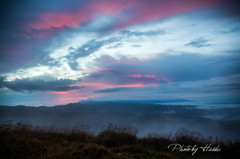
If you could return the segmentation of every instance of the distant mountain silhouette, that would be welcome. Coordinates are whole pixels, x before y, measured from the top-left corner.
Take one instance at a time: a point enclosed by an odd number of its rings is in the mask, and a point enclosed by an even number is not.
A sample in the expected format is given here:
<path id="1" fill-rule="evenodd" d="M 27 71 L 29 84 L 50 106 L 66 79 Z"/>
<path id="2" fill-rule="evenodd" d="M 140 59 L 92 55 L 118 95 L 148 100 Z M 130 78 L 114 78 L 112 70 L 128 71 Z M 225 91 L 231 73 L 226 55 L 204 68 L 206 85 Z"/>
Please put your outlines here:
<path id="1" fill-rule="evenodd" d="M 176 98 L 178 99 L 170 99 L 154 100 L 121 100 L 105 101 L 96 101 L 92 99 L 83 100 L 79 103 L 105 103 L 109 102 L 118 103 L 132 103 L 145 104 L 149 104 L 162 103 L 160 104 L 167 103 L 174 103 L 178 102 L 176 103 L 185 102 L 191 102 L 190 100 L 179 98 L 180 99 Z"/>

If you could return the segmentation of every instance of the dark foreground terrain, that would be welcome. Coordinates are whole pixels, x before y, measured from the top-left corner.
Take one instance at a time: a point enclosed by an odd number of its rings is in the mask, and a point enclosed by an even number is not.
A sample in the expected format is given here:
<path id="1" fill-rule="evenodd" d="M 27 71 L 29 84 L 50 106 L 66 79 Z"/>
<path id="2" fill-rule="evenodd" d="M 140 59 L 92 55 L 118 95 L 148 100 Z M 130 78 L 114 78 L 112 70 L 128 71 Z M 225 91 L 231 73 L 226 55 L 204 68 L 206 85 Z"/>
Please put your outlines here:
<path id="1" fill-rule="evenodd" d="M 86 125 L 76 125 L 71 128 L 66 129 L 53 127 L 35 126 L 21 122 L 14 124 L 11 121 L 0 123 L 0 158 L 3 159 L 96 159 L 100 158 L 105 159 L 159 159 L 163 158 L 170 159 L 200 158 L 205 159 L 219 159 L 226 158 L 231 159 L 240 159 L 240 142 L 236 140 L 232 141 L 228 140 L 208 137 L 203 137 L 197 133 L 183 129 L 178 130 L 174 135 L 168 134 L 167 135 L 151 134 L 141 138 L 136 136 L 137 132 L 135 128 L 124 126 L 126 127 L 121 127 L 111 124 L 104 127 L 101 132 L 95 135 L 91 133 Z M 170 145 L 176 143 L 184 145 L 185 149 L 182 153 L 179 148 L 173 151 L 173 146 L 167 147 Z M 189 145 L 199 149 L 194 154 L 191 147 L 188 152 L 187 146 Z M 211 148 L 206 148 L 209 143 Z"/>
<path id="2" fill-rule="evenodd" d="M 7 106 L 0 106 L 0 159 L 73 159 L 77 158 L 82 159 L 96 159 L 100 158 L 111 159 L 156 159 L 167 158 L 172 159 L 183 158 L 198 158 L 207 159 L 226 158 L 230 159 L 235 158 L 240 159 L 239 151 L 240 149 L 239 139 L 240 141 L 240 110 L 239 106 L 233 105 L 216 105 L 212 107 L 188 105 L 175 105 L 124 103 L 117 103 L 106 102 L 102 103 L 75 103 L 64 105 L 51 107 Z M 178 144 L 174 150 L 174 144 Z M 194 132 L 200 132 L 201 134 Z"/>

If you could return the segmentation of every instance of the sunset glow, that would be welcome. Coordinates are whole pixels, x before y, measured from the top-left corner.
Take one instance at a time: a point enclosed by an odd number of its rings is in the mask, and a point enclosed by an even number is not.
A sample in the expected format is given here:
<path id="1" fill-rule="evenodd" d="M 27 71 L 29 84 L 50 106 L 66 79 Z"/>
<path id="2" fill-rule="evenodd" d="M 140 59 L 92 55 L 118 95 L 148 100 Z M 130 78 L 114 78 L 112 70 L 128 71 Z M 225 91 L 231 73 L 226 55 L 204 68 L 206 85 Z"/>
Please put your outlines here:
<path id="1" fill-rule="evenodd" d="M 198 1 L 190 0 L 82 0 L 39 1 L 27 1 L 13 3 L 9 2 L 4 3 L 6 10 L 2 10 L 1 48 L 0 63 L 1 72 L 0 79 L 0 104 L 13 105 L 21 104 L 30 105 L 49 105 L 64 104 L 82 101 L 143 100 L 153 99 L 154 100 L 180 98 L 191 101 L 224 101 L 231 102 L 240 100 L 238 87 L 240 75 L 239 60 L 240 41 L 239 36 L 240 31 L 239 12 L 235 0 L 202 0 Z"/>

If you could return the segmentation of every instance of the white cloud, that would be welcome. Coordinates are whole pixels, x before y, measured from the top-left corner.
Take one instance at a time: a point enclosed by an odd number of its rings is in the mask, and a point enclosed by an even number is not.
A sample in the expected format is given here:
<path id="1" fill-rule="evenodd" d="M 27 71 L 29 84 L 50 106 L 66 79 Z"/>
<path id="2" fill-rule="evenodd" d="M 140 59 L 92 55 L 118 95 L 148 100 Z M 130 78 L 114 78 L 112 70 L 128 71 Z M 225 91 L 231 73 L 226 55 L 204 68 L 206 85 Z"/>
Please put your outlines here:
<path id="1" fill-rule="evenodd" d="M 30 78 L 39 76 L 48 75 L 57 78 L 66 78 L 74 80 L 86 76 L 82 71 L 87 69 L 96 67 L 95 62 L 96 59 L 104 55 L 112 56 L 113 58 L 118 59 L 124 56 L 130 58 L 135 58 L 141 60 L 146 60 L 153 59 L 163 53 L 172 54 L 191 53 L 209 55 L 229 54 L 229 50 L 235 50 L 240 49 L 240 46 L 238 45 L 240 36 L 236 36 L 236 34 L 220 34 L 215 32 L 226 29 L 226 27 L 239 25 L 238 23 L 232 20 L 220 19 L 196 19 L 188 15 L 184 15 L 171 18 L 167 20 L 157 21 L 127 28 L 129 31 L 140 32 L 145 32 L 153 30 L 164 30 L 166 34 L 157 35 L 127 36 L 121 34 L 121 31 L 116 31 L 106 35 L 98 34 L 95 32 L 86 32 L 80 31 L 79 33 L 71 34 L 65 37 L 60 44 L 55 41 L 52 46 L 47 49 L 49 56 L 53 60 L 48 63 L 59 63 L 55 66 L 41 65 L 23 69 L 18 69 L 17 72 L 4 74 L 9 81 L 19 78 Z M 78 70 L 72 70 L 68 63 L 68 59 L 65 57 L 71 53 L 71 49 L 77 49 L 86 43 L 91 40 L 103 41 L 114 37 L 120 40 L 108 43 L 101 47 L 96 51 L 87 56 L 74 59 L 78 64 Z M 198 38 L 205 38 L 210 45 L 205 47 L 198 48 L 185 45 Z M 102 17 L 102 19 L 90 24 L 94 26 L 99 23 L 113 20 L 110 18 Z M 121 45 L 114 47 L 120 43 L 121 43 Z M 140 47 L 132 47 L 137 45 Z M 228 26 L 225 25 L 228 21 Z"/>

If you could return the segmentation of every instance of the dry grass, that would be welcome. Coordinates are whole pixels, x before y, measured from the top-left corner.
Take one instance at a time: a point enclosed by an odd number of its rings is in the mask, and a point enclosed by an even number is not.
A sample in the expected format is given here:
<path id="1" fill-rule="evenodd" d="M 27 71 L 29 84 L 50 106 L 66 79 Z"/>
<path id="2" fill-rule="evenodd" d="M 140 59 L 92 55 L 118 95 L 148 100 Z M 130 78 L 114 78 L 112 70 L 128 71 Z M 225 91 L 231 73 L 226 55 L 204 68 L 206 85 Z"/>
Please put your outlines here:
<path id="1" fill-rule="evenodd" d="M 180 158 L 232 158 L 240 158 L 239 152 L 240 146 L 239 141 L 221 140 L 220 139 L 206 138 L 202 136 L 198 133 L 183 129 L 179 130 L 175 135 L 167 134 L 163 135 L 159 134 L 150 134 L 147 136 L 140 138 L 136 138 L 137 130 L 129 126 L 121 127 L 111 124 L 107 125 L 99 134 L 94 135 L 89 131 L 89 127 L 85 125 L 76 125 L 68 129 L 60 129 L 56 127 L 36 126 L 26 123 L 21 122 L 14 124 L 11 122 L 5 122 L 0 124 L 0 158 L 3 159 L 69 159 L 128 159 L 154 159 L 167 158 L 171 159 Z M 192 156 L 190 152 L 173 152 L 167 148 L 170 143 L 178 143 L 186 145 L 203 145 L 211 143 L 213 145 L 221 145 L 222 151 L 220 152 L 198 152 L 196 155 Z"/>

